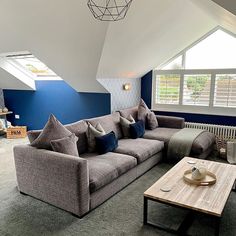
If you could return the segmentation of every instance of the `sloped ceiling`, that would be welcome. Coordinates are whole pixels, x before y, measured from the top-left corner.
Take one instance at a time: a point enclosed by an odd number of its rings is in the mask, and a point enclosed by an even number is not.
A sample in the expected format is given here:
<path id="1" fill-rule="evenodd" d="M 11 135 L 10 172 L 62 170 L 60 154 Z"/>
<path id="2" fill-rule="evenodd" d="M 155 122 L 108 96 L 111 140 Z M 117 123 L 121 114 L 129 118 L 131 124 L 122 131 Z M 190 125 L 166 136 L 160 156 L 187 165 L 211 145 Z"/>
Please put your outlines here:
<path id="1" fill-rule="evenodd" d="M 232 0 L 211 0 L 218 4 L 225 9 L 229 11 L 235 15 L 236 15 L 236 1 Z"/>
<path id="2" fill-rule="evenodd" d="M 140 77 L 150 70 L 172 57 L 206 33 L 218 25 L 235 28 L 234 15 L 210 0 L 134 0 L 127 15 L 123 21 L 107 23 L 95 20 L 87 8 L 86 1 L 72 0 L 68 1 L 64 0 L 23 0 L 19 1 L 9 0 L 1 0 L 0 21 L 1 34 L 0 53 L 23 51 L 29 51 L 46 64 L 75 89 L 80 92 L 106 92 L 102 85 L 96 80 L 100 78 L 136 78 Z M 7 86 L 8 78 L 0 74 L 0 87 Z M 15 88 L 20 87 L 16 84 Z"/>
<path id="3" fill-rule="evenodd" d="M 0 88 L 9 89 L 26 90 L 34 90 L 34 89 L 23 82 L 7 72 L 1 68 L 0 69 Z"/>
<path id="4" fill-rule="evenodd" d="M 75 89 L 82 92 L 102 92 L 107 91 L 96 80 L 96 74 L 105 38 L 108 23 L 104 22 L 102 23 L 93 19 L 87 7 L 85 0 L 33 0 L 22 0 L 18 1 L 14 0 L 2 0 L 0 10 L 0 27 L 1 31 L 0 48 L 0 53 L 23 51 L 29 51 L 46 64 Z"/>
<path id="5" fill-rule="evenodd" d="M 126 21 L 117 22 L 117 24 L 110 24 L 108 30 L 99 66 L 97 77 L 102 78 L 137 78 L 169 59 L 206 33 L 217 25 L 214 19 L 208 15 L 201 9 L 197 7 L 189 0 L 151 0 L 147 1 L 139 0 L 135 0 L 132 4 L 127 16 Z"/>

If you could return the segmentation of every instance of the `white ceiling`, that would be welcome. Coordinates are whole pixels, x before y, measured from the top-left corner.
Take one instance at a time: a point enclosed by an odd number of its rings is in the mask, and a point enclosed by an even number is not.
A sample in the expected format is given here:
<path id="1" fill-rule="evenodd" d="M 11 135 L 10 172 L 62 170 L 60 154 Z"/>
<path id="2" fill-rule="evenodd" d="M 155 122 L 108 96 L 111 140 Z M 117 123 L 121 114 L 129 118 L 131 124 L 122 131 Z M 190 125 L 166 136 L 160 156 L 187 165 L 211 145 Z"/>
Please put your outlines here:
<path id="1" fill-rule="evenodd" d="M 235 16 L 209 0 L 150 0 L 146 1 L 140 0 L 134 0 L 126 17 L 123 21 L 110 23 L 97 21 L 92 16 L 87 7 L 86 0 L 81 1 L 73 0 L 68 1 L 64 0 L 23 0 L 19 1 L 9 0 L 1 0 L 0 17 L 1 40 L 0 53 L 23 51 L 29 51 L 46 64 L 55 72 L 75 89 L 81 92 L 107 92 L 96 79 L 101 78 L 137 78 L 170 58 L 216 26 L 220 25 L 233 31 L 236 29 Z M 0 87 L 6 88 L 11 87 L 17 89 L 21 87 L 11 76 L 0 73 Z"/>
<path id="2" fill-rule="evenodd" d="M 102 23 L 93 19 L 87 7 L 85 0 L 49 0 L 22 0 L 18 1 L 10 0 L 1 0 L 0 15 L 0 26 L 1 34 L 0 53 L 23 51 L 29 51 L 46 64 L 62 78 L 78 91 L 87 92 L 102 92 L 106 91 L 96 80 L 97 69 L 99 62 L 108 24 L 105 22 Z M 0 80 L 0 87 L 2 86 L 1 79 Z"/>

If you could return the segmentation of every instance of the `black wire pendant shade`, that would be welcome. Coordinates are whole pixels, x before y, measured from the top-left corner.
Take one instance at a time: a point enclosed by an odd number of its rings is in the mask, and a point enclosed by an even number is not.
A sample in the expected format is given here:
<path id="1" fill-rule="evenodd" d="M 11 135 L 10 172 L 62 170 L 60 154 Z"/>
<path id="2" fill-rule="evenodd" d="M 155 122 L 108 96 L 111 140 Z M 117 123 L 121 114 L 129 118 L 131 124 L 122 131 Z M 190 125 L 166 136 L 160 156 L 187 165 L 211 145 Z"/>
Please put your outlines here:
<path id="1" fill-rule="evenodd" d="M 132 2 L 132 0 L 88 0 L 88 2 L 87 4 L 94 17 L 99 20 L 104 21 L 117 21 L 123 19 L 126 15 L 129 8 Z"/>

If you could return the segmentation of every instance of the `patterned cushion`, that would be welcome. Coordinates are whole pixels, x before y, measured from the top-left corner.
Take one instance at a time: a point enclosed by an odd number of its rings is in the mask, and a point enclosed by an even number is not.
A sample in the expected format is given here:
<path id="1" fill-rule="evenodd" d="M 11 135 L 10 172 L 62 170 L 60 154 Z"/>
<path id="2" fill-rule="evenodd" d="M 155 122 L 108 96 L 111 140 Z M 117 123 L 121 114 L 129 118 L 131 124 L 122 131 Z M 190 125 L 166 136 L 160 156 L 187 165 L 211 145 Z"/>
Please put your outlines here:
<path id="1" fill-rule="evenodd" d="M 94 152 L 96 148 L 96 144 L 95 137 L 97 137 L 105 135 L 106 133 L 100 123 L 96 124 L 95 127 L 89 123 L 88 124 L 87 134 L 88 144 L 88 151 L 90 152 Z"/>
<path id="2" fill-rule="evenodd" d="M 50 141 L 52 140 L 59 139 L 66 137 L 72 134 L 69 130 L 64 127 L 56 118 L 55 116 L 51 114 L 48 121 L 45 126 L 43 130 L 40 134 L 31 144 L 31 146 L 42 149 L 46 149 L 51 150 L 51 145 Z"/>
<path id="3" fill-rule="evenodd" d="M 53 151 L 70 155 L 75 156 L 79 156 L 78 150 L 77 147 L 78 136 L 77 138 L 73 132 L 70 136 L 63 138 L 55 140 L 50 141 Z"/>
<path id="4" fill-rule="evenodd" d="M 138 120 L 142 120 L 145 124 L 146 121 L 146 117 L 147 115 L 150 111 L 149 109 L 143 100 L 142 98 L 138 107 L 138 113 L 137 117 L 138 115 Z"/>
<path id="5" fill-rule="evenodd" d="M 122 117 L 120 117 L 120 122 L 124 138 L 129 138 L 130 136 L 130 127 L 129 129 L 130 124 L 134 124 L 135 122 L 134 118 L 130 115 L 126 118 Z"/>
<path id="6" fill-rule="evenodd" d="M 146 125 L 148 129 L 152 130 L 158 127 L 158 122 L 156 116 L 154 112 L 149 112 L 146 117 Z"/>

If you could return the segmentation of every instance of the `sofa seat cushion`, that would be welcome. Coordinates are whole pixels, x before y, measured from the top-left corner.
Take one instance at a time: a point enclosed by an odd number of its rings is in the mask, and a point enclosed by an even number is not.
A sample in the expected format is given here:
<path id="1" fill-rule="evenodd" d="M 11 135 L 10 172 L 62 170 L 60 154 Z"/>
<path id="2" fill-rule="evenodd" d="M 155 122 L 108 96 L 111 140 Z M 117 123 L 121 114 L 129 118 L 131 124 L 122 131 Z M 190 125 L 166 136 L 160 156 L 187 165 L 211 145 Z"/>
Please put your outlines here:
<path id="1" fill-rule="evenodd" d="M 118 147 L 114 152 L 123 154 L 130 155 L 136 158 L 137 158 L 138 163 L 140 163 L 144 161 L 152 156 L 157 153 L 161 151 L 164 147 L 164 143 L 161 141 L 139 138 L 137 139 L 122 139 L 118 141 Z"/>
<path id="2" fill-rule="evenodd" d="M 156 140 L 163 141 L 165 143 L 165 147 L 167 147 L 169 141 L 173 134 L 174 134 L 180 130 L 181 129 L 167 128 L 159 127 L 153 130 L 146 130 L 143 138 Z"/>
<path id="3" fill-rule="evenodd" d="M 102 187 L 108 184 L 137 165 L 137 159 L 132 156 L 125 155 L 116 153 L 108 152 L 108 153 L 100 155 L 96 153 L 87 153 L 80 156 L 88 160 L 89 175 L 89 184 L 90 192 L 92 193 L 96 191 Z"/>

